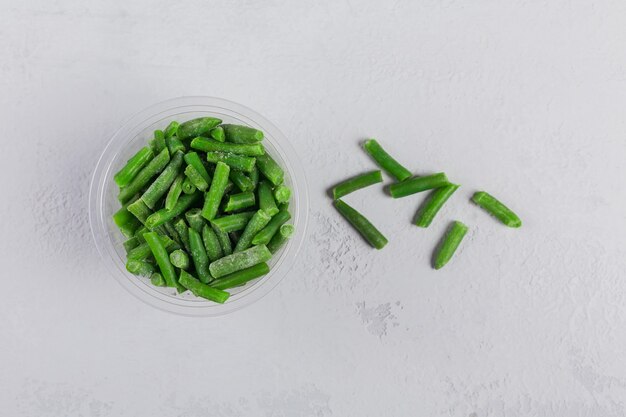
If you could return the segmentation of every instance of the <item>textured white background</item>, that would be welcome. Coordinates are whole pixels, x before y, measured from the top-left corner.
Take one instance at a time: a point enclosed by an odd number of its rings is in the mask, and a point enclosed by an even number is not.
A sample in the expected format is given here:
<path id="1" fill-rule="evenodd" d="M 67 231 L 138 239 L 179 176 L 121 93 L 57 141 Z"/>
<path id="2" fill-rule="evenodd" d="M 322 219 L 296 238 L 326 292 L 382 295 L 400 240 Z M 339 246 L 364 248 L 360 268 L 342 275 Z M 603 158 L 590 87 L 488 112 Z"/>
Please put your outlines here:
<path id="1" fill-rule="evenodd" d="M 626 256 L 626 3 L 622 1 L 317 1 L 313 2 L 0 0 L 0 164 L 1 192 L 0 413 L 4 416 L 271 416 L 275 417 L 338 416 L 623 416 L 626 412 Z M 245 310 L 217 319 L 191 319 L 160 312 L 132 298 L 106 273 L 93 246 L 87 219 L 87 196 L 90 176 L 103 146 L 125 117 L 155 102 L 180 95 L 214 95 L 246 104 L 275 122 L 293 142 L 305 165 L 311 192 L 310 233 L 296 268 L 269 296 Z M 422 196 L 392 201 L 376 186 L 347 197 L 391 239 L 384 251 L 370 250 L 333 210 L 324 191 L 336 181 L 374 167 L 357 144 L 372 135 L 418 174 L 443 170 L 463 186 L 427 231 L 409 224 Z M 430 270 L 431 250 L 451 219 L 464 220 L 472 229 L 459 254 L 443 271 Z M 505 229 L 467 201 L 478 188 L 490 190 L 512 206 L 525 221 L 521 230 Z"/>

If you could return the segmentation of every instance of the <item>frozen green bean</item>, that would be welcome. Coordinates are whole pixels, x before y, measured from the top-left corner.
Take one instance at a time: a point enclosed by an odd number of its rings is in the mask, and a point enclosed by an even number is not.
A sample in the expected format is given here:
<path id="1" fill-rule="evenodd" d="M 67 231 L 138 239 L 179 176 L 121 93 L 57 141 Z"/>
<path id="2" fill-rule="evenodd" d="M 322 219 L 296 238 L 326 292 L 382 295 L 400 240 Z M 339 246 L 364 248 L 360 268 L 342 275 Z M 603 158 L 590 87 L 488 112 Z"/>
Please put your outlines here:
<path id="1" fill-rule="evenodd" d="M 254 190 L 254 185 L 252 181 L 242 172 L 237 170 L 230 170 L 230 178 L 235 185 L 239 188 L 241 192 L 248 192 Z"/>
<path id="2" fill-rule="evenodd" d="M 382 233 L 375 228 L 375 226 L 360 213 L 340 199 L 334 201 L 335 207 L 339 212 L 362 236 L 370 245 L 377 249 L 381 249 L 389 242 Z"/>
<path id="3" fill-rule="evenodd" d="M 225 163 L 231 167 L 231 169 L 236 170 L 247 172 L 251 172 L 255 168 L 256 159 L 253 157 L 244 156 L 236 154 L 231 153 L 217 152 L 207 152 L 207 161 L 211 163 L 216 163 L 220 161 Z"/>
<path id="4" fill-rule="evenodd" d="M 181 218 L 174 223 L 174 227 L 178 234 L 183 246 L 185 250 L 189 253 L 191 252 L 191 247 L 189 241 L 189 236 L 188 232 L 189 228 L 185 220 Z"/>
<path id="5" fill-rule="evenodd" d="M 156 270 L 155 266 L 148 262 L 140 260 L 127 260 L 126 267 L 127 271 L 135 275 L 149 278 Z"/>
<path id="6" fill-rule="evenodd" d="M 156 232 L 149 232 L 144 234 L 145 239 L 150 248 L 162 275 L 169 287 L 177 288 L 178 292 L 184 292 L 184 288 L 178 283 L 175 270 L 169 259 L 169 255 L 159 236 Z"/>
<path id="7" fill-rule="evenodd" d="M 224 124 L 222 125 L 225 135 L 227 142 L 240 143 L 254 143 L 262 141 L 264 139 L 264 135 L 262 131 L 246 126 L 230 124 Z"/>
<path id="8" fill-rule="evenodd" d="M 127 257 L 128 260 L 144 260 L 151 256 L 152 252 L 147 242 L 144 242 L 139 245 L 128 252 Z M 166 236 L 159 235 L 159 238 L 167 251 L 170 252 L 180 248 L 173 240 Z"/>
<path id="9" fill-rule="evenodd" d="M 216 225 L 211 224 L 211 228 L 215 233 L 220 244 L 222 250 L 223 256 L 232 254 L 232 243 L 228 235 L 228 233 L 223 231 L 215 226 Z"/>
<path id="10" fill-rule="evenodd" d="M 162 130 L 155 130 L 154 133 L 154 143 L 155 149 L 157 153 L 160 152 L 166 148 L 166 145 L 164 133 Z"/>
<path id="11" fill-rule="evenodd" d="M 411 177 L 411 172 L 400 164 L 385 151 L 375 139 L 370 139 L 364 142 L 363 146 L 365 150 L 379 166 L 398 181 L 403 181 Z"/>
<path id="12" fill-rule="evenodd" d="M 253 187 L 256 188 L 258 186 L 259 182 L 259 171 L 255 163 L 255 165 L 251 171 L 249 172 L 248 176 L 252 183 L 253 183 Z"/>
<path id="13" fill-rule="evenodd" d="M 236 231 L 243 230 L 253 216 L 255 212 L 249 211 L 251 212 L 245 212 L 224 216 L 218 218 L 214 218 L 211 222 L 214 226 L 222 231 L 227 233 Z"/>
<path id="14" fill-rule="evenodd" d="M 190 266 L 190 262 L 189 257 L 186 252 L 181 249 L 176 250 L 169 253 L 170 261 L 174 267 L 187 270 Z"/>
<path id="15" fill-rule="evenodd" d="M 443 187 L 450 184 L 445 173 L 431 174 L 433 175 L 415 177 L 401 182 L 390 185 L 389 190 L 392 197 L 397 198 L 405 197 L 413 194 L 432 189 Z"/>
<path id="16" fill-rule="evenodd" d="M 191 194 L 195 193 L 197 190 L 195 186 L 186 175 L 185 177 L 182 184 L 182 189 L 183 193 L 188 195 Z"/>
<path id="17" fill-rule="evenodd" d="M 381 172 L 380 170 L 376 170 L 365 173 L 359 175 L 344 181 L 338 184 L 332 189 L 333 197 L 334 199 L 338 199 L 346 195 L 355 191 L 383 181 Z"/>
<path id="18" fill-rule="evenodd" d="M 130 158 L 122 169 L 114 175 L 114 180 L 119 187 L 123 187 L 129 184 L 134 178 L 154 157 L 154 152 L 148 147 L 144 147 L 137 152 L 134 156 Z"/>
<path id="19" fill-rule="evenodd" d="M 140 198 L 135 201 L 127 206 L 128 211 L 132 213 L 141 223 L 145 225 L 146 220 L 153 212 L 145 203 L 141 198 Z"/>
<path id="20" fill-rule="evenodd" d="M 286 242 L 293 234 L 295 230 L 294 226 L 290 224 L 284 224 L 280 227 L 279 231 L 275 234 L 267 245 L 268 250 L 274 255 Z"/>
<path id="21" fill-rule="evenodd" d="M 275 202 L 273 193 L 271 187 L 267 181 L 264 180 L 259 182 L 257 191 L 259 204 L 259 208 L 267 212 L 270 216 L 274 216 L 279 211 Z"/>
<path id="22" fill-rule="evenodd" d="M 118 198 L 123 204 L 127 202 L 136 194 L 144 188 L 152 178 L 161 172 L 168 165 L 170 158 L 168 150 L 164 148 L 157 156 L 150 160 L 146 166 L 139 172 L 127 186 L 121 189 Z"/>
<path id="23" fill-rule="evenodd" d="M 202 211 L 198 208 L 194 208 L 189 210 L 185 213 L 185 217 L 190 227 L 200 233 L 206 223 L 205 219 L 202 216 Z"/>
<path id="24" fill-rule="evenodd" d="M 263 176 L 269 180 L 274 186 L 282 184 L 284 177 L 284 172 L 283 170 L 268 153 L 256 157 L 256 165 L 259 170 Z"/>
<path id="25" fill-rule="evenodd" d="M 415 222 L 417 226 L 425 228 L 429 226 L 434 218 L 441 208 L 450 197 L 460 186 L 456 184 L 451 184 L 436 189 L 430 193 L 428 197 L 417 212 Z"/>
<path id="26" fill-rule="evenodd" d="M 227 184 L 230 170 L 230 167 L 222 162 L 218 162 L 214 174 L 209 190 L 206 194 L 202 211 L 202 216 L 208 220 L 212 220 L 216 215 Z"/>
<path id="27" fill-rule="evenodd" d="M 243 251 L 252 245 L 252 241 L 256 234 L 269 224 L 272 217 L 262 210 L 258 210 L 252 217 L 246 226 L 237 243 L 234 249 L 234 253 Z"/>
<path id="28" fill-rule="evenodd" d="M 280 210 L 275 216 L 271 217 L 271 219 L 264 228 L 257 232 L 253 238 L 251 243 L 254 245 L 263 244 L 268 244 L 274 235 L 278 232 L 279 228 L 291 218 L 291 215 L 288 210 Z"/>
<path id="29" fill-rule="evenodd" d="M 178 216 L 184 212 L 201 197 L 201 192 L 188 195 L 186 194 L 180 197 L 173 209 L 171 210 L 162 209 L 151 214 L 147 219 L 145 224 L 148 228 L 152 229 Z"/>
<path id="30" fill-rule="evenodd" d="M 127 254 L 134 248 L 140 245 L 140 243 L 137 237 L 133 236 L 125 241 L 123 244 L 125 251 Z"/>
<path id="31" fill-rule="evenodd" d="M 162 275 L 158 272 L 154 272 L 150 277 L 150 282 L 151 280 L 152 285 L 159 287 L 166 287 L 167 285 Z"/>
<path id="32" fill-rule="evenodd" d="M 220 142 L 213 139 L 197 137 L 191 141 L 191 147 L 198 150 L 206 152 L 221 152 L 238 154 L 246 156 L 258 156 L 263 155 L 265 151 L 262 145 L 258 143 L 252 144 L 239 144 L 227 142 Z"/>
<path id="33" fill-rule="evenodd" d="M 114 223 L 116 224 L 124 236 L 128 238 L 133 237 L 134 233 L 141 225 L 135 216 L 124 207 L 121 207 L 113 216 Z"/>
<path id="34" fill-rule="evenodd" d="M 188 152 L 184 157 L 186 163 L 194 167 L 196 171 L 200 174 L 207 184 L 211 182 L 211 178 L 198 154 L 195 152 Z"/>
<path id="35" fill-rule="evenodd" d="M 214 230 L 212 228 L 205 224 L 202 229 L 202 239 L 208 257 L 211 262 L 216 260 L 224 256 L 220 241 Z"/>
<path id="36" fill-rule="evenodd" d="M 283 203 L 288 202 L 291 196 L 291 189 L 285 185 L 281 184 L 276 187 L 274 191 L 274 197 L 276 202 L 279 203 Z"/>
<path id="37" fill-rule="evenodd" d="M 434 267 L 436 269 L 440 269 L 447 264 L 447 262 L 451 259 L 468 230 L 466 225 L 459 221 L 454 221 L 449 228 L 436 249 L 433 259 Z"/>
<path id="38" fill-rule="evenodd" d="M 231 273 L 216 280 L 211 283 L 211 287 L 222 290 L 224 290 L 236 287 L 241 286 L 255 279 L 267 274 L 269 271 L 269 266 L 264 262 L 245 269 Z"/>
<path id="39" fill-rule="evenodd" d="M 251 207 L 256 204 L 256 200 L 255 196 L 253 192 L 244 192 L 246 193 L 231 194 L 226 202 L 224 206 L 224 212 L 230 212 L 235 211 Z"/>
<path id="40" fill-rule="evenodd" d="M 183 163 L 183 156 L 182 152 L 177 152 L 171 159 L 168 165 L 159 175 L 143 194 L 141 198 L 148 207 L 152 209 L 155 208 L 160 199 L 166 194 L 179 173 Z"/>
<path id="41" fill-rule="evenodd" d="M 216 127 L 210 131 L 210 137 L 220 142 L 224 142 L 225 140 L 225 134 L 224 130 L 222 126 L 218 126 Z"/>
<path id="42" fill-rule="evenodd" d="M 185 177 L 183 174 L 178 174 L 174 181 L 171 185 L 166 196 L 165 205 L 166 210 L 170 210 L 174 207 L 180 196 L 183 188 L 183 184 Z"/>
<path id="43" fill-rule="evenodd" d="M 180 124 L 176 121 L 171 121 L 168 125 L 164 131 L 164 135 L 166 139 L 169 138 L 176 136 Z"/>
<path id="44" fill-rule="evenodd" d="M 175 136 L 171 137 L 165 138 L 167 147 L 170 153 L 170 155 L 174 155 L 176 152 L 180 152 L 184 153 L 186 151 L 186 147 L 178 137 Z"/>
<path id="45" fill-rule="evenodd" d="M 189 228 L 189 238 L 191 249 L 191 255 L 196 271 L 201 282 L 208 283 L 213 280 L 208 267 L 210 262 L 203 243 L 201 235 L 197 231 L 192 228 Z"/>
<path id="46" fill-rule="evenodd" d="M 217 289 L 203 283 L 190 274 L 181 269 L 179 281 L 183 286 L 191 291 L 194 295 L 222 304 L 229 298 L 230 294 L 225 291 Z"/>
<path id="47" fill-rule="evenodd" d="M 263 262 L 267 262 L 271 257 L 271 254 L 265 245 L 257 245 L 259 246 L 254 246 L 241 252 L 237 252 L 212 262 L 209 266 L 210 272 L 214 278 L 219 278 L 237 271 L 248 268 Z"/>
<path id="48" fill-rule="evenodd" d="M 187 121 L 179 125 L 177 131 L 177 136 L 182 140 L 194 138 L 201 136 L 206 136 L 212 129 L 221 124 L 221 120 L 216 118 L 210 117 L 204 117 Z"/>
<path id="49" fill-rule="evenodd" d="M 521 227 L 522 223 L 521 219 L 511 210 L 506 206 L 494 197 L 486 192 L 483 191 L 475 192 L 471 200 L 480 207 L 496 218 L 508 227 L 517 228 Z"/>
<path id="50" fill-rule="evenodd" d="M 204 192 L 208 189 L 209 183 L 205 181 L 203 177 L 196 169 L 193 165 L 187 165 L 184 171 L 184 174 L 195 187 L 197 189 Z"/>

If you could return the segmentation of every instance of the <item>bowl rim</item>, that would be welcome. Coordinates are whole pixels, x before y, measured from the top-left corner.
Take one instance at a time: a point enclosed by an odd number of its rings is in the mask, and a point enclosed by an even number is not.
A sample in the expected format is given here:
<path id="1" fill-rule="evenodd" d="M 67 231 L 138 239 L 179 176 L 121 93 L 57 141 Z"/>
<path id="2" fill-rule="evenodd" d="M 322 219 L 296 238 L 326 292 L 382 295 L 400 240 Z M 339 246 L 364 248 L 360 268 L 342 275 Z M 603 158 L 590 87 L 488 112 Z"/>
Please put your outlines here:
<path id="1" fill-rule="evenodd" d="M 89 223 L 95 246 L 107 269 L 126 290 L 145 303 L 161 310 L 181 315 L 201 317 L 224 315 L 241 309 L 252 304 L 267 295 L 289 272 L 295 263 L 307 233 L 309 205 L 308 187 L 304 170 L 300 158 L 288 139 L 273 123 L 255 111 L 241 104 L 225 99 L 207 96 L 181 96 L 156 103 L 128 117 L 107 143 L 99 157 L 91 178 L 89 194 Z M 246 124 L 264 131 L 266 138 L 264 142 L 270 146 L 280 159 L 292 189 L 292 203 L 290 207 L 296 231 L 276 256 L 278 258 L 269 274 L 255 281 L 233 296 L 224 304 L 217 304 L 200 298 L 186 299 L 163 293 L 163 289 L 146 284 L 149 279 L 139 278 L 127 272 L 112 240 L 112 233 L 107 225 L 111 213 L 105 213 L 105 193 L 114 173 L 112 167 L 121 153 L 143 132 L 155 123 L 183 113 L 199 113 L 227 115 Z"/>

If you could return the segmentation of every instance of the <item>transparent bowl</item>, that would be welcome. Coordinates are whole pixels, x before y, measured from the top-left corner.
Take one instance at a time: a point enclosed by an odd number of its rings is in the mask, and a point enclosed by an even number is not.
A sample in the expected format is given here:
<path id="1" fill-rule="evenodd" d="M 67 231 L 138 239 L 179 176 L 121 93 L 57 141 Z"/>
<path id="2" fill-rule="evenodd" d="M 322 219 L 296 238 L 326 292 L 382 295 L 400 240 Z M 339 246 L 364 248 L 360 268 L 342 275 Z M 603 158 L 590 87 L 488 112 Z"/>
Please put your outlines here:
<path id="1" fill-rule="evenodd" d="M 91 229 L 96 247 L 108 269 L 122 286 L 139 299 L 162 310 L 189 316 L 215 316 L 227 314 L 251 304 L 269 293 L 287 274 L 295 262 L 306 233 L 309 203 L 306 180 L 302 165 L 292 145 L 276 126 L 253 110 L 228 100 L 210 97 L 179 97 L 156 104 L 132 116 L 113 136 L 103 151 L 96 166 L 92 179 L 89 198 L 89 216 Z M 172 120 L 183 121 L 203 116 L 219 117 L 223 122 L 247 125 L 263 131 L 266 135 L 263 143 L 267 151 L 285 170 L 285 182 L 292 190 L 290 206 L 295 233 L 270 261 L 270 273 L 241 287 L 230 290 L 231 296 L 225 304 L 218 304 L 195 296 L 188 292 L 177 294 L 175 289 L 150 285 L 150 280 L 132 275 L 125 268 L 126 255 L 123 245 L 125 239 L 112 220 L 112 216 L 120 207 L 117 197 L 118 189 L 112 176 L 123 167 L 127 160 L 151 139 L 155 129 L 164 129 Z"/>

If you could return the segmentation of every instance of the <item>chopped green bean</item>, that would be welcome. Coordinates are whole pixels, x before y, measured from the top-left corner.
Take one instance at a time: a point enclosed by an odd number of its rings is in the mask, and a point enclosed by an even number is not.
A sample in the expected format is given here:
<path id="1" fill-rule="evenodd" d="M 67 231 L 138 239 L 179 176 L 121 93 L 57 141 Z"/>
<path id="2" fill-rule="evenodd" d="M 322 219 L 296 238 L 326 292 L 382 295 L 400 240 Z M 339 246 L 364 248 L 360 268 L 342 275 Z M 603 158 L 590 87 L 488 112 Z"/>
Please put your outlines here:
<path id="1" fill-rule="evenodd" d="M 168 286 L 171 287 L 177 288 L 178 292 L 184 292 L 184 288 L 179 284 L 176 278 L 176 274 L 174 268 L 169 259 L 168 253 L 159 236 L 156 232 L 149 232 L 144 234 L 144 238 L 149 246 L 163 276 Z"/>
<path id="2" fill-rule="evenodd" d="M 167 221 L 161 226 L 160 227 L 164 228 L 166 232 L 167 236 L 169 236 L 173 241 L 177 243 L 179 248 L 182 247 L 182 241 L 181 241 L 177 231 L 173 225 L 171 221 Z M 154 230 L 158 232 L 158 228 Z"/>
<path id="3" fill-rule="evenodd" d="M 383 181 L 381 172 L 380 170 L 376 170 L 365 173 L 359 175 L 344 181 L 338 184 L 332 189 L 333 197 L 334 199 L 338 199 L 346 195 L 355 191 Z"/>
<path id="4" fill-rule="evenodd" d="M 229 142 L 246 144 L 259 142 L 264 139 L 264 135 L 262 131 L 246 126 L 230 124 L 222 124 L 226 139 Z"/>
<path id="5" fill-rule="evenodd" d="M 152 229 L 168 221 L 173 219 L 185 211 L 201 197 L 201 193 L 194 193 L 196 194 L 185 195 L 181 196 L 172 210 L 161 209 L 148 217 L 145 224 L 148 228 Z"/>
<path id="6" fill-rule="evenodd" d="M 154 154 L 149 147 L 144 147 L 137 152 L 134 156 L 130 158 L 122 169 L 114 175 L 114 180 L 119 187 L 123 187 L 129 184 L 140 171 L 154 158 Z"/>
<path id="7" fill-rule="evenodd" d="M 263 176 L 269 180 L 272 184 L 276 186 L 282 184 L 284 177 L 284 172 L 283 170 L 270 155 L 266 153 L 266 154 L 256 157 L 256 165 L 259 170 Z"/>
<path id="8" fill-rule="evenodd" d="M 198 154 L 195 152 L 188 152 L 184 157 L 186 163 L 194 167 L 198 173 L 202 176 L 206 183 L 211 183 L 211 178 Z"/>
<path id="9" fill-rule="evenodd" d="M 392 184 L 389 188 L 390 193 L 393 198 L 399 198 L 403 197 L 424 191 L 450 185 L 447 177 L 445 173 L 438 173 L 430 175 L 411 178 L 402 182 Z"/>
<path id="10" fill-rule="evenodd" d="M 245 269 L 226 275 L 212 282 L 211 287 L 222 290 L 224 290 L 236 287 L 241 286 L 255 279 L 267 274 L 269 271 L 269 266 L 264 262 Z"/>
<path id="11" fill-rule="evenodd" d="M 429 226 L 434 218 L 441 208 L 450 197 L 460 186 L 456 184 L 451 184 L 436 189 L 430 193 L 428 197 L 417 212 L 415 222 L 417 226 L 425 228 Z"/>
<path id="12" fill-rule="evenodd" d="M 187 121 L 182 123 L 178 126 L 177 135 L 181 140 L 194 138 L 201 136 L 206 136 L 212 129 L 220 124 L 221 120 L 216 118 L 210 117 L 204 117 Z"/>
<path id="13" fill-rule="evenodd" d="M 218 239 L 220 246 L 222 250 L 223 256 L 232 254 L 232 242 L 231 242 L 227 232 L 225 232 L 216 227 L 215 225 L 211 224 L 211 228 L 215 233 Z"/>
<path id="14" fill-rule="evenodd" d="M 231 153 L 217 152 L 207 152 L 207 161 L 211 163 L 216 163 L 220 161 L 225 163 L 230 166 L 233 170 L 237 170 L 246 172 L 250 172 L 254 169 L 256 161 L 255 157 L 249 157 Z"/>
<path id="15" fill-rule="evenodd" d="M 186 147 L 178 137 L 175 136 L 171 137 L 165 138 L 167 147 L 170 153 L 170 155 L 174 155 L 176 152 L 180 152 L 184 153 L 186 151 Z"/>
<path id="16" fill-rule="evenodd" d="M 185 217 L 190 227 L 200 233 L 206 223 L 205 219 L 202 216 L 202 211 L 198 208 L 193 208 L 185 213 Z"/>
<path id="17" fill-rule="evenodd" d="M 383 236 L 381 232 L 376 229 L 375 226 L 360 213 L 340 199 L 334 201 L 334 205 L 339 212 L 368 242 L 372 246 L 377 249 L 382 249 L 389 241 Z"/>
<path id="18" fill-rule="evenodd" d="M 166 145 L 164 133 L 162 130 L 155 130 L 154 132 L 155 148 L 157 153 L 160 152 L 166 148 Z"/>
<path id="19" fill-rule="evenodd" d="M 137 237 L 135 236 L 134 236 L 127 240 L 123 243 L 124 248 L 127 254 L 134 248 L 140 245 L 140 243 Z"/>
<path id="20" fill-rule="evenodd" d="M 255 165 L 248 175 L 249 179 L 252 181 L 253 185 L 254 189 L 255 188 L 258 186 L 259 182 L 259 171 L 255 163 Z"/>
<path id="21" fill-rule="evenodd" d="M 278 232 L 279 228 L 291 218 L 291 215 L 288 210 L 280 210 L 275 216 L 271 217 L 271 219 L 264 228 L 257 232 L 253 238 L 251 243 L 254 245 L 263 244 L 268 244 L 274 235 Z"/>
<path id="22" fill-rule="evenodd" d="M 202 238 L 206 252 L 208 257 L 211 262 L 216 260 L 224 256 L 222 248 L 218 237 L 213 229 L 207 225 L 204 225 L 202 232 Z"/>
<path id="23" fill-rule="evenodd" d="M 201 282 L 208 283 L 214 280 L 209 271 L 208 266 L 210 262 L 203 243 L 201 235 L 197 231 L 192 228 L 189 228 L 189 238 L 191 249 L 191 255 L 196 271 Z"/>
<path id="24" fill-rule="evenodd" d="M 134 235 L 134 238 L 137 238 L 139 244 L 145 243 L 145 240 L 143 236 L 146 233 L 150 231 L 149 229 L 144 226 L 143 226 L 138 229 L 137 230 Z"/>
<path id="25" fill-rule="evenodd" d="M 213 226 L 226 233 L 242 230 L 244 229 L 254 214 L 255 212 L 249 211 L 251 212 L 245 212 L 224 216 L 218 218 L 214 218 L 211 222 Z"/>
<path id="26" fill-rule="evenodd" d="M 174 223 L 174 226 L 177 232 L 185 250 L 189 253 L 191 252 L 191 248 L 189 240 L 188 233 L 189 228 L 185 220 L 181 218 Z"/>
<path id="27" fill-rule="evenodd" d="M 171 185 L 166 196 L 165 205 L 166 210 L 170 210 L 174 207 L 180 196 L 183 188 L 183 184 L 185 177 L 183 174 L 179 174 Z"/>
<path id="28" fill-rule="evenodd" d="M 234 252 L 240 252 L 248 248 L 252 243 L 252 241 L 256 234 L 264 228 L 269 223 L 272 218 L 266 212 L 262 210 L 258 210 L 252 217 L 246 226 L 237 243 L 234 249 Z"/>
<path id="29" fill-rule="evenodd" d="M 195 187 L 197 189 L 204 192 L 208 189 L 209 185 L 204 179 L 203 177 L 196 169 L 193 165 L 187 165 L 184 171 L 184 174 Z"/>
<path id="30" fill-rule="evenodd" d="M 144 260 L 151 256 L 152 252 L 147 242 L 144 242 L 128 252 L 127 257 L 128 260 Z M 175 250 L 179 248 L 179 247 L 173 240 L 166 236 L 159 235 L 159 238 L 167 251 L 170 252 Z"/>
<path id="31" fill-rule="evenodd" d="M 230 294 L 227 292 L 214 288 L 203 283 L 185 271 L 181 269 L 179 281 L 183 286 L 191 291 L 194 295 L 222 304 L 229 298 Z"/>
<path id="32" fill-rule="evenodd" d="M 213 139 L 197 137 L 191 141 L 191 147 L 198 150 L 206 152 L 222 152 L 238 154 L 246 156 L 258 156 L 263 155 L 265 151 L 262 145 L 258 143 L 252 144 L 239 144 L 227 142 L 220 142 Z"/>
<path id="33" fill-rule="evenodd" d="M 254 187 L 253 183 L 243 172 L 235 170 L 230 170 L 230 178 L 235 185 L 239 188 L 241 192 L 246 192 L 253 191 Z"/>
<path id="34" fill-rule="evenodd" d="M 285 185 L 281 184 L 276 187 L 274 191 L 274 197 L 276 202 L 279 203 L 283 203 L 288 202 L 291 196 L 291 189 Z"/>
<path id="35" fill-rule="evenodd" d="M 145 166 L 133 179 L 127 186 L 121 189 L 118 198 L 123 204 L 127 202 L 144 187 L 146 186 L 151 179 L 165 169 L 170 160 L 170 156 L 168 150 L 164 149 Z"/>
<path id="36" fill-rule="evenodd" d="M 172 137 L 176 135 L 180 124 L 176 121 L 171 121 L 168 125 L 164 131 L 164 135 L 166 139 Z"/>
<path id="37" fill-rule="evenodd" d="M 224 212 L 230 212 L 235 211 L 247 208 L 254 206 L 256 203 L 255 193 L 251 192 L 244 192 L 246 193 L 231 194 L 228 198 L 227 202 L 224 206 Z"/>
<path id="38" fill-rule="evenodd" d="M 220 142 L 225 142 L 225 134 L 224 130 L 221 126 L 217 126 L 210 131 L 210 137 Z"/>
<path id="39" fill-rule="evenodd" d="M 461 222 L 455 220 L 451 225 L 439 244 L 435 251 L 434 258 L 434 269 L 441 269 L 451 259 L 468 230 L 467 226 Z"/>
<path id="40" fill-rule="evenodd" d="M 241 252 L 237 252 L 212 262 L 209 266 L 210 272 L 214 278 L 219 278 L 237 271 L 248 268 L 257 264 L 268 261 L 271 257 L 271 254 L 265 245 L 257 245 L 259 246 L 254 246 Z"/>
<path id="41" fill-rule="evenodd" d="M 270 216 L 274 216 L 279 210 L 275 202 L 271 187 L 267 181 L 264 180 L 259 182 L 257 192 L 258 194 L 259 208 L 267 212 Z"/>
<path id="42" fill-rule="evenodd" d="M 214 174 L 209 190 L 206 194 L 204 204 L 202 210 L 202 216 L 208 220 L 212 220 L 216 215 L 227 184 L 230 170 L 230 167 L 222 162 L 218 162 Z"/>
<path id="43" fill-rule="evenodd" d="M 155 271 L 156 269 L 154 265 L 148 262 L 140 260 L 127 260 L 126 267 L 127 271 L 135 275 L 149 278 Z"/>
<path id="44" fill-rule="evenodd" d="M 385 151 L 375 139 L 370 139 L 364 142 L 363 146 L 365 150 L 374 160 L 379 166 L 398 181 L 403 181 L 411 177 L 411 172 L 400 164 Z"/>
<path id="45" fill-rule="evenodd" d="M 285 243 L 293 234 L 295 230 L 294 226 L 290 224 L 284 224 L 280 227 L 279 231 L 275 234 L 267 245 L 268 250 L 274 255 Z"/>
<path id="46" fill-rule="evenodd" d="M 191 182 L 189 178 L 185 176 L 185 178 L 183 181 L 182 185 L 182 189 L 183 193 L 189 195 L 195 193 L 197 190 L 195 185 Z"/>
<path id="47" fill-rule="evenodd" d="M 150 278 L 152 285 L 154 285 L 158 287 L 163 287 L 167 286 L 167 285 L 161 273 L 155 272 L 150 276 Z"/>
<path id="48" fill-rule="evenodd" d="M 181 249 L 173 251 L 169 254 L 171 264 L 178 268 L 187 270 L 190 265 L 190 261 L 189 257 L 186 252 Z"/>
<path id="49" fill-rule="evenodd" d="M 142 225 L 135 217 L 127 208 L 123 207 L 113 215 L 114 224 L 115 223 L 125 237 L 129 238 L 133 236 L 135 231 Z"/>
<path id="50" fill-rule="evenodd" d="M 156 206 L 160 199 L 165 195 L 176 178 L 183 163 L 183 156 L 182 152 L 177 152 L 171 159 L 168 165 L 159 175 L 143 194 L 141 198 L 148 207 L 152 209 Z"/>
<path id="51" fill-rule="evenodd" d="M 480 191 L 473 194 L 472 201 L 477 205 L 499 220 L 508 227 L 517 228 L 521 227 L 522 223 L 521 219 L 511 210 L 506 206 L 494 197 L 486 192 Z"/>
<path id="52" fill-rule="evenodd" d="M 145 225 L 146 220 L 153 212 L 145 203 L 141 198 L 140 198 L 135 201 L 127 206 L 129 212 L 131 212 L 141 223 Z"/>

